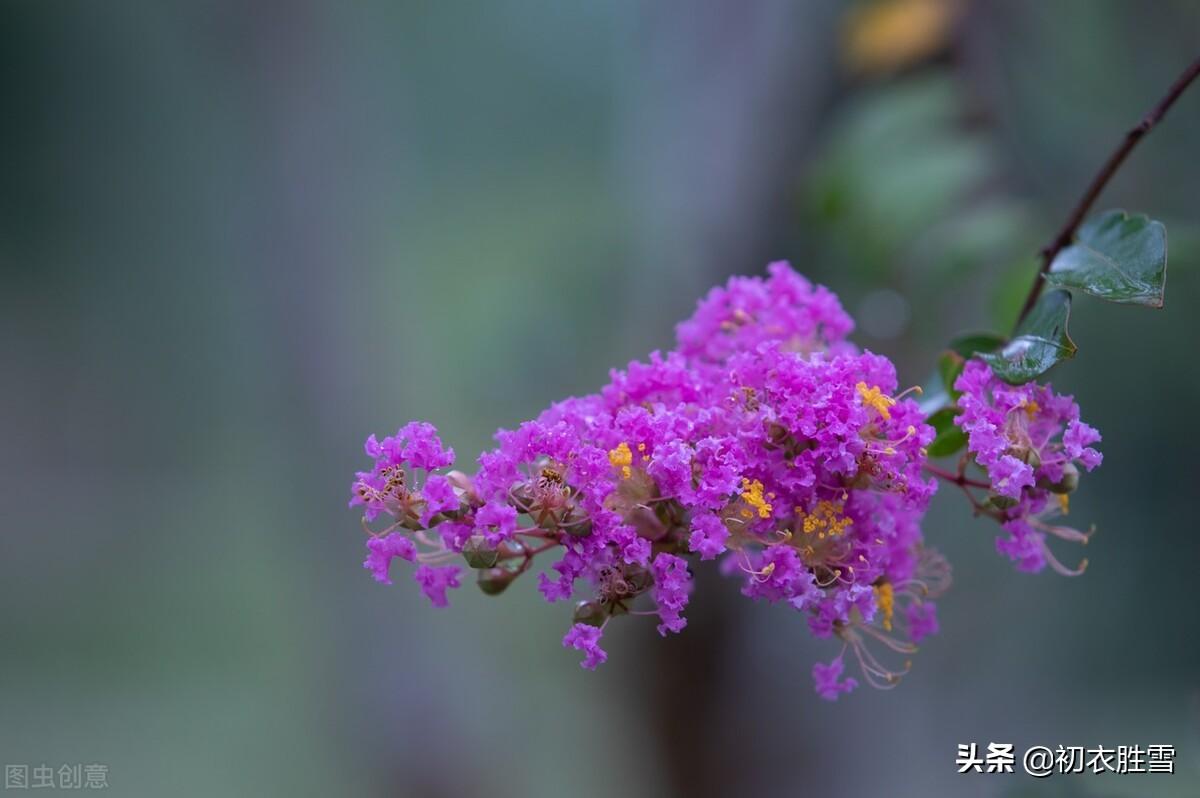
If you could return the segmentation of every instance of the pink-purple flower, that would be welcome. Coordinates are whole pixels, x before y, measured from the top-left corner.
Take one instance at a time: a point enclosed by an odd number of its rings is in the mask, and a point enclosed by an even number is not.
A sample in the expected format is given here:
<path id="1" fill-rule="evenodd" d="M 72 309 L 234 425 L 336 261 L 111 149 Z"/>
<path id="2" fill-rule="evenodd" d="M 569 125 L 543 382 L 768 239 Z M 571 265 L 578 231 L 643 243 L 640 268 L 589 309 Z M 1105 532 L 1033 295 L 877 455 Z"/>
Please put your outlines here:
<path id="1" fill-rule="evenodd" d="M 581 664 L 582 667 L 591 670 L 595 670 L 597 666 L 604 663 L 607 659 L 607 654 L 599 645 L 602 634 L 602 628 L 582 623 L 576 623 L 564 637 L 562 642 L 564 647 L 573 648 L 584 653 L 584 659 Z"/>
<path id="2" fill-rule="evenodd" d="M 395 556 L 418 563 L 415 578 L 434 605 L 444 606 L 465 561 L 486 593 L 498 593 L 527 571 L 538 570 L 538 589 L 549 602 L 578 600 L 574 621 L 562 644 L 584 653 L 583 667 L 593 669 L 608 658 L 598 643 L 608 622 L 654 615 L 660 635 L 681 631 L 693 581 L 690 569 L 707 561 L 741 581 L 745 597 L 792 607 L 817 637 L 837 637 L 873 686 L 892 687 L 907 668 L 882 661 L 910 657 L 914 641 L 937 631 L 930 598 L 948 586 L 949 566 L 922 541 L 920 523 L 937 483 L 923 471 L 934 431 L 899 384 L 892 362 L 845 340 L 854 325 L 831 291 L 808 282 L 784 263 L 774 263 L 767 278 L 736 277 L 708 294 L 692 317 L 678 326 L 676 347 L 615 371 L 597 393 L 558 401 L 535 418 L 496 434 L 496 448 L 480 454 L 476 473 L 447 472 L 454 459 L 430 424 L 412 423 L 382 441 L 369 438 L 366 451 L 376 462 L 354 482 L 352 504 L 363 505 L 365 522 L 387 523 L 369 539 L 367 567 L 383 582 Z M 838 658 L 813 670 L 819 694 L 830 699 L 855 687 Z M 1078 426 L 1062 437 L 1063 455 L 1086 463 L 1091 429 Z"/>
<path id="3" fill-rule="evenodd" d="M 652 597 L 657 606 L 657 611 L 661 621 L 657 628 L 658 632 L 664 636 L 669 632 L 679 633 L 686 625 L 686 619 L 681 616 L 688 603 L 692 582 L 686 559 L 663 552 L 655 557 L 652 567 L 653 580 Z"/>
<path id="4" fill-rule="evenodd" d="M 1016 387 L 999 380 L 982 360 L 968 360 L 953 387 L 961 393 L 956 402 L 961 411 L 955 421 L 968 436 L 968 450 L 978 465 L 986 472 L 992 496 L 981 510 L 997 518 L 1004 532 L 996 540 L 996 549 L 1015 563 L 1017 569 L 1036 573 L 1048 564 L 1057 571 L 1071 576 L 1082 572 L 1087 560 L 1074 569 L 1064 566 L 1047 546 L 1047 535 L 1078 543 L 1086 542 L 1090 534 L 1051 521 L 1069 512 L 1069 496 L 1077 487 L 1081 467 L 1088 472 L 1100 465 L 1103 456 L 1091 445 L 1101 441 L 1099 432 L 1079 419 L 1079 408 L 1071 396 L 1056 394 L 1050 386 L 1031 382 Z"/>
<path id="5" fill-rule="evenodd" d="M 817 693 L 823 698 L 831 701 L 836 700 L 841 693 L 849 693 L 857 687 L 857 681 L 852 678 L 842 678 L 844 667 L 843 659 L 841 654 L 828 664 L 814 663 L 812 673 Z"/>

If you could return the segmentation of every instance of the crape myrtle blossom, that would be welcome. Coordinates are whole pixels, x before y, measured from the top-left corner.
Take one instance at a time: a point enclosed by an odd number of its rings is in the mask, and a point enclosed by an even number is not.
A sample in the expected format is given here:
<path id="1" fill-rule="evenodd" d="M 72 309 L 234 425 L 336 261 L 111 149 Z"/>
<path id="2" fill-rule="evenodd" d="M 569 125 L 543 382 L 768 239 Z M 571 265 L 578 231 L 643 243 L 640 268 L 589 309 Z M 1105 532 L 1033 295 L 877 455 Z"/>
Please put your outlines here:
<path id="1" fill-rule="evenodd" d="M 1098 431 L 1080 420 L 1079 407 L 1070 396 L 1056 394 L 1049 385 L 1028 383 L 1014 387 L 998 379 L 984 362 L 974 359 L 967 361 L 953 388 L 961 393 L 956 402 L 960 412 L 954 420 L 968 436 L 967 450 L 987 475 L 990 495 L 985 503 L 978 504 L 976 510 L 993 517 L 1000 523 L 1004 533 L 995 540 L 998 552 L 1010 558 L 1019 570 L 1036 572 L 1048 565 L 1065 576 L 1081 574 L 1087 563 L 1086 558 L 1074 569 L 1063 566 L 1046 543 L 1047 535 L 1084 545 L 1092 535 L 1051 521 L 1069 512 L 1069 496 L 1078 485 L 1081 468 L 1090 472 L 1102 462 L 1102 455 L 1091 446 L 1102 439 Z"/>
<path id="2" fill-rule="evenodd" d="M 416 563 L 414 577 L 433 604 L 441 606 L 468 567 L 485 593 L 498 594 L 538 562 L 537 587 L 549 602 L 575 601 L 571 626 L 561 643 L 583 654 L 583 667 L 593 669 L 607 659 L 601 640 L 613 618 L 652 616 L 662 636 L 683 631 L 694 568 L 708 561 L 740 581 L 742 593 L 751 600 L 786 604 L 804 616 L 813 635 L 841 641 L 833 662 L 812 669 L 817 692 L 829 699 L 855 688 L 857 679 L 841 676 L 848 655 L 868 684 L 886 688 L 898 683 L 918 640 L 938 631 L 933 598 L 949 585 L 949 565 L 923 543 L 920 522 L 937 484 L 923 472 L 933 430 L 899 384 L 891 361 L 846 341 L 854 325 L 832 293 L 805 280 L 784 263 L 774 263 L 765 278 L 735 277 L 703 298 L 692 318 L 678 325 L 676 347 L 615 371 L 597 393 L 556 402 L 534 419 L 496 434 L 497 447 L 480 455 L 474 475 L 449 470 L 455 458 L 428 423 L 409 423 L 392 436 L 366 443 L 374 468 L 356 475 L 350 504 L 363 506 L 368 552 L 364 566 L 385 583 L 394 558 Z M 1069 446 L 1087 446 L 1087 434 L 1074 431 Z"/>

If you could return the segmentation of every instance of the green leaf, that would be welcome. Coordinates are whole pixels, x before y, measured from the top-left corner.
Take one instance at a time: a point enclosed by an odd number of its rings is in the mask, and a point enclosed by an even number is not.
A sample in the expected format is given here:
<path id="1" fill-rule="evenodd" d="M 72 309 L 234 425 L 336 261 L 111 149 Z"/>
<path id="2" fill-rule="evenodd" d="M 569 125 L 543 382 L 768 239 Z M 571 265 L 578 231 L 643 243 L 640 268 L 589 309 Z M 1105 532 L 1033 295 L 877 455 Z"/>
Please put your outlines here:
<path id="1" fill-rule="evenodd" d="M 949 344 L 948 348 L 964 358 L 969 358 L 977 353 L 993 352 L 1001 348 L 1005 343 L 1006 339 L 997 333 L 987 332 L 977 332 L 973 333 L 966 333 L 955 337 Z"/>
<path id="2" fill-rule="evenodd" d="M 945 407 L 931 414 L 925 421 L 935 429 L 936 434 L 934 439 L 927 448 L 927 452 L 930 457 L 944 457 L 955 453 L 964 447 L 968 441 L 965 433 L 952 422 L 959 411 L 955 408 Z"/>
<path id="3" fill-rule="evenodd" d="M 977 353 L 995 351 L 1005 343 L 1005 339 L 997 334 L 988 332 L 979 332 L 960 335 L 951 340 L 946 350 L 937 358 L 937 375 L 927 383 L 926 398 L 921 404 L 922 410 L 928 415 L 957 399 L 960 394 L 952 387 L 965 366 L 966 360 Z"/>
<path id="4" fill-rule="evenodd" d="M 1165 226 L 1142 215 L 1130 216 L 1120 210 L 1103 213 L 1090 219 L 1079 230 L 1076 242 L 1058 252 L 1045 279 L 1052 285 L 1077 289 L 1106 300 L 1162 308 L 1164 301 L 1167 250 Z"/>
<path id="5" fill-rule="evenodd" d="M 953 387 L 955 381 L 962 371 L 965 365 L 965 359 L 954 351 L 946 351 L 938 358 L 938 370 L 942 385 L 952 399 L 956 399 L 958 394 Z"/>
<path id="6" fill-rule="evenodd" d="M 1060 361 L 1073 357 L 1077 349 L 1067 330 L 1071 301 L 1071 294 L 1064 290 L 1055 290 L 1042 295 L 1031 311 L 1019 325 L 1013 338 L 997 352 L 979 354 L 998 377 L 1011 384 L 1022 384 L 1038 377 Z"/>

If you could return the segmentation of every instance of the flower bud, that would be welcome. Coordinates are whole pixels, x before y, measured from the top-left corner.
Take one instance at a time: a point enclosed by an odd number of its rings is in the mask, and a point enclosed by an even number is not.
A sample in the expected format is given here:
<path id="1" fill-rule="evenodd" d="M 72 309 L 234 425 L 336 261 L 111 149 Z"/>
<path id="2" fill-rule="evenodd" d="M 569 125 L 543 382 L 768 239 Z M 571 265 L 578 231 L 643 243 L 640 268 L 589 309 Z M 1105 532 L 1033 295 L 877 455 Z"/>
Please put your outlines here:
<path id="1" fill-rule="evenodd" d="M 472 535 L 464 545 L 462 553 L 469 567 L 477 569 L 488 569 L 496 565 L 499 557 L 499 550 L 488 545 L 482 535 Z"/>
<path id="2" fill-rule="evenodd" d="M 1038 481 L 1038 486 L 1056 494 L 1063 495 L 1070 494 L 1078 488 L 1080 474 L 1077 467 L 1072 463 L 1063 464 L 1063 470 L 1062 477 L 1056 482 L 1051 482 L 1043 478 Z"/>
<path id="3" fill-rule="evenodd" d="M 592 601 L 581 601 L 576 606 L 573 617 L 573 623 L 582 623 L 598 627 L 602 625 L 608 615 L 603 606 L 600 602 Z"/>
<path id="4" fill-rule="evenodd" d="M 457 470 L 453 470 L 446 473 L 446 477 L 453 487 L 463 492 L 467 498 L 473 499 L 477 499 L 473 483 L 470 477 L 462 471 Z"/>
<path id="5" fill-rule="evenodd" d="M 1018 456 L 1027 464 L 1033 468 L 1036 469 L 1040 467 L 1042 462 L 1040 455 L 1036 449 L 1031 447 L 1022 452 L 1018 452 Z"/>
<path id="6" fill-rule="evenodd" d="M 990 506 L 1000 510 L 1007 510 L 1017 505 L 1020 500 L 995 493 L 989 493 L 986 502 Z"/>
<path id="7" fill-rule="evenodd" d="M 780 423 L 773 421 L 768 421 L 766 424 L 767 444 L 768 448 L 776 448 L 781 447 L 787 443 L 790 436 L 790 431 Z"/>
<path id="8" fill-rule="evenodd" d="M 653 583 L 653 579 L 650 571 L 645 567 L 635 563 L 623 565 L 624 579 L 632 591 L 636 594 L 640 594 L 649 588 Z"/>
<path id="9" fill-rule="evenodd" d="M 633 507 L 626 516 L 625 521 L 636 529 L 638 536 L 653 541 L 660 540 L 666 535 L 667 529 L 652 508 L 644 505 Z"/>
<path id="10" fill-rule="evenodd" d="M 512 487 L 509 496 L 508 504 L 516 508 L 520 512 L 527 512 L 532 509 L 534 498 L 528 486 L 523 484 Z"/>
<path id="11" fill-rule="evenodd" d="M 502 567 L 494 567 L 479 571 L 478 580 L 478 585 L 481 591 L 488 595 L 500 595 L 515 579 L 519 575 L 519 571 L 509 569 Z"/>
<path id="12" fill-rule="evenodd" d="M 593 530 L 592 522 L 588 520 L 570 523 L 560 527 L 560 531 L 564 532 L 570 536 L 583 538 L 590 535 Z"/>

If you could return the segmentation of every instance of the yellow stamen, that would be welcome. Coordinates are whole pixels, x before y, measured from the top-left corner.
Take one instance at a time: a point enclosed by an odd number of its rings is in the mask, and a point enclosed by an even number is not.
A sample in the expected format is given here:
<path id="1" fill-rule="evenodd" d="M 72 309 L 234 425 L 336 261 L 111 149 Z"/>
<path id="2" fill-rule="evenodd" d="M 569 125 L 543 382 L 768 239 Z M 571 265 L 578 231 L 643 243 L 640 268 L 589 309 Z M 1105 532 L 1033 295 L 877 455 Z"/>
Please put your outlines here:
<path id="1" fill-rule="evenodd" d="M 864 381 L 857 382 L 856 388 L 862 399 L 864 405 L 874 408 L 884 420 L 890 420 L 890 412 L 889 408 L 895 404 L 896 400 L 882 392 L 878 386 L 868 387 Z"/>
<path id="2" fill-rule="evenodd" d="M 759 518 L 765 519 L 770 517 L 773 507 L 764 497 L 763 493 L 764 487 L 761 481 L 743 478 L 741 498 L 748 504 L 757 511 Z"/>
<path id="3" fill-rule="evenodd" d="M 807 534 L 817 533 L 818 539 L 823 539 L 827 536 L 839 536 L 852 524 L 852 519 L 843 515 L 844 504 L 827 500 L 821 500 L 811 514 L 803 515 L 802 522 L 802 531 Z"/>
<path id="4" fill-rule="evenodd" d="M 1062 514 L 1066 516 L 1069 512 L 1069 494 L 1058 494 L 1057 497 Z"/>
<path id="5" fill-rule="evenodd" d="M 617 447 L 609 451 L 608 455 L 610 462 L 613 466 L 621 469 L 622 476 L 625 480 L 631 478 L 632 474 L 631 466 L 632 462 L 632 452 L 627 442 L 621 442 Z"/>
<path id="6" fill-rule="evenodd" d="M 1030 400 L 1024 403 L 1024 408 L 1027 416 L 1032 419 L 1040 410 L 1040 406 L 1036 401 Z"/>
<path id="7" fill-rule="evenodd" d="M 775 562 L 769 563 L 760 570 L 755 570 L 749 566 L 748 560 L 747 563 L 739 566 L 743 571 L 755 578 L 757 582 L 764 582 L 775 572 Z"/>
<path id="8" fill-rule="evenodd" d="M 885 582 L 874 587 L 876 601 L 878 608 L 882 614 L 882 628 L 886 631 L 891 631 L 894 612 L 894 591 L 893 586 L 889 583 Z"/>

